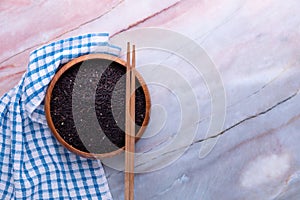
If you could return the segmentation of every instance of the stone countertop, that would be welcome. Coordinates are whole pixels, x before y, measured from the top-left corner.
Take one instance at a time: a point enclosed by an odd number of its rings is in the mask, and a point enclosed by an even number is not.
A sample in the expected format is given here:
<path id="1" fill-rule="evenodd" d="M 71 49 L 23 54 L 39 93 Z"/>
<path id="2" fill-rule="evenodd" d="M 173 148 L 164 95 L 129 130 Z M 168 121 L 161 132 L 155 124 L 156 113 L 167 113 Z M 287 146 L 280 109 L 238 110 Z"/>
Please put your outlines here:
<path id="1" fill-rule="evenodd" d="M 212 109 L 211 92 L 207 89 L 205 79 L 199 74 L 194 74 L 190 65 L 173 55 L 155 50 L 144 51 L 138 59 L 137 69 L 147 78 L 142 66 L 151 61 L 144 55 L 151 55 L 151 60 L 169 59 L 165 64 L 181 74 L 195 92 L 195 101 L 199 107 L 199 111 L 190 112 L 186 117 L 200 116 L 197 123 L 192 122 L 184 127 L 188 133 L 190 127 L 198 127 L 195 135 L 190 144 L 179 158 L 167 160 L 180 152 L 181 147 L 173 149 L 167 153 L 158 155 L 149 161 L 142 160 L 137 167 L 150 172 L 135 174 L 135 199 L 196 199 L 207 200 L 224 199 L 228 200 L 251 199 L 275 199 L 279 200 L 300 198 L 300 147 L 299 143 L 300 139 L 300 97 L 299 93 L 300 83 L 300 2 L 293 0 L 282 1 L 238 0 L 213 0 L 209 1 L 187 0 L 172 0 L 157 2 L 108 0 L 99 2 L 94 0 L 80 1 L 37 1 L 25 0 L 11 1 L 5 0 L 0 3 L 1 30 L 0 61 L 0 96 L 17 84 L 26 68 L 30 51 L 42 45 L 58 39 L 89 32 L 109 32 L 113 40 L 124 32 L 146 27 L 156 27 L 170 30 L 181 34 L 190 39 L 203 48 L 214 64 L 222 81 L 226 99 L 225 104 L 226 116 L 222 129 L 206 134 L 211 121 Z M 165 116 L 159 116 L 159 107 L 152 106 L 150 124 L 144 135 L 154 137 L 137 142 L 137 150 L 141 152 L 141 157 L 147 153 L 163 147 L 172 141 L 181 122 L 179 105 L 186 101 L 178 102 L 175 94 L 162 88 L 149 84 L 152 105 L 160 105 L 164 107 Z M 109 167 L 104 167 L 114 199 L 123 199 L 124 179 L 123 173 Z M 162 68 L 152 68 L 151 75 L 172 82 L 172 76 L 160 77 Z M 201 148 L 211 141 L 216 144 L 201 158 Z M 169 163 L 161 169 L 155 168 L 163 163 Z M 176 87 L 181 88 L 181 84 L 177 83 Z M 164 124 L 158 119 L 166 120 Z"/>

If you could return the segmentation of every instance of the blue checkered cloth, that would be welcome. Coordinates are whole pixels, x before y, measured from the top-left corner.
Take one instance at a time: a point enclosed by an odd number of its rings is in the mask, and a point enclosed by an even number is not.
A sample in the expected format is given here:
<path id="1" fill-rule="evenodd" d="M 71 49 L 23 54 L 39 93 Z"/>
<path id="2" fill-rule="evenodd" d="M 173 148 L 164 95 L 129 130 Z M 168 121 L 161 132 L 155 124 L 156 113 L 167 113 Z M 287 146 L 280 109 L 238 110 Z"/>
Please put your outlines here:
<path id="1" fill-rule="evenodd" d="M 104 172 L 101 163 L 96 160 L 86 159 L 78 156 L 65 149 L 55 138 L 51 132 L 47 124 L 44 111 L 44 99 L 47 87 L 59 66 L 81 55 L 92 53 L 106 53 L 116 55 L 120 52 L 119 48 L 109 44 L 108 39 L 109 35 L 105 33 L 99 33 L 79 36 L 55 42 L 33 51 L 30 56 L 30 60 L 27 71 L 23 76 L 20 83 L 0 98 L 0 199 L 112 199 Z"/>

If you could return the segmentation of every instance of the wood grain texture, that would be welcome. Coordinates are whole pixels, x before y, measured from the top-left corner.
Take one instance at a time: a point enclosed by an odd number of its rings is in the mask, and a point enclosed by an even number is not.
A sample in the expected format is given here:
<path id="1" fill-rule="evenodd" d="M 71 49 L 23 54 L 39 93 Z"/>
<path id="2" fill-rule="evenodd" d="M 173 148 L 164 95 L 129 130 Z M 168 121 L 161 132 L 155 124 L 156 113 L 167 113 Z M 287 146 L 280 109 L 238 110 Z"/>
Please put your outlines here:
<path id="1" fill-rule="evenodd" d="M 192 39 L 204 48 L 215 64 L 221 76 L 226 94 L 226 117 L 223 130 L 213 134 L 220 137 L 217 144 L 210 154 L 203 159 L 199 159 L 199 150 L 205 141 L 209 140 L 204 132 L 208 129 L 211 110 L 210 95 L 201 76 L 195 74 L 189 65 L 174 57 L 170 57 L 171 66 L 182 74 L 191 84 L 196 93 L 196 99 L 201 109 L 198 132 L 191 145 L 182 157 L 163 169 L 157 171 L 135 175 L 135 199 L 193 199 L 197 200 L 224 199 L 228 200 L 251 199 L 273 199 L 282 200 L 287 199 L 296 200 L 300 198 L 299 188 L 300 182 L 299 129 L 300 107 L 299 82 L 300 30 L 300 2 L 292 0 L 283 1 L 237 0 L 213 0 L 209 1 L 187 0 L 181 1 L 171 0 L 158 3 L 143 1 L 105 1 L 106 4 L 91 2 L 93 6 L 76 2 L 69 4 L 65 1 L 39 2 L 20 0 L 13 3 L 6 1 L 0 2 L 1 34 L 2 41 L 0 49 L 0 95 L 7 91 L 19 80 L 27 65 L 29 52 L 36 47 L 53 40 L 88 32 L 108 31 L 112 35 L 118 35 L 124 31 L 142 27 L 160 27 L 178 32 Z M 152 105 L 159 104 L 165 105 L 168 120 L 152 139 L 138 142 L 136 150 L 140 152 L 150 152 L 163 147 L 170 142 L 179 122 L 176 98 L 166 91 L 149 85 Z M 114 199 L 124 199 L 123 173 L 107 167 L 106 173 Z M 137 69 L 155 58 L 159 59 L 165 55 L 160 52 L 150 51 L 146 53 L 151 56 L 137 57 Z M 169 154 L 159 156 L 150 162 L 141 163 L 141 167 L 150 169 L 169 158 L 176 151 Z M 156 108 L 152 107 L 149 128 L 153 130 L 161 126 L 160 120 L 165 116 L 156 116 Z M 152 74 L 159 77 L 160 69 L 155 69 Z M 66 16 L 60 13 L 68 10 Z"/>

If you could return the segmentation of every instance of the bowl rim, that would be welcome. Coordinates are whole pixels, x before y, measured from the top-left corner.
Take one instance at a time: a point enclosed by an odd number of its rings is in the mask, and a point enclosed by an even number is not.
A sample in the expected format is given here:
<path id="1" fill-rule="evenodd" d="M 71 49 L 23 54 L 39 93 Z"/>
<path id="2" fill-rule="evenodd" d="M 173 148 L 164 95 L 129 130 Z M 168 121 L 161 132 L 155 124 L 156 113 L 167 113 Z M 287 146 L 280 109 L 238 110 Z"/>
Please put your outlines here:
<path id="1" fill-rule="evenodd" d="M 76 65 L 76 64 L 87 60 L 96 59 L 102 59 L 111 61 L 116 62 L 122 66 L 126 68 L 126 61 L 125 61 L 118 57 L 106 54 L 102 54 L 96 53 L 98 54 L 91 54 L 83 55 L 79 57 L 73 59 L 62 66 L 56 73 L 53 77 L 47 89 L 45 99 L 45 103 L 44 108 L 47 122 L 50 129 L 53 134 L 58 141 L 66 148 L 70 151 L 76 154 L 86 158 L 100 159 L 112 157 L 124 151 L 125 147 L 122 147 L 114 151 L 98 154 L 85 152 L 78 149 L 72 146 L 63 139 L 57 131 L 54 125 L 50 111 L 50 105 L 52 92 L 55 85 L 64 72 Z M 144 132 L 147 125 L 148 125 L 150 117 L 150 109 L 151 105 L 150 98 L 150 94 L 147 86 L 144 80 L 140 74 L 135 70 L 136 77 L 140 83 L 145 95 L 145 100 L 146 104 L 145 109 L 145 117 L 141 127 L 136 135 L 136 141 L 138 141 Z"/>

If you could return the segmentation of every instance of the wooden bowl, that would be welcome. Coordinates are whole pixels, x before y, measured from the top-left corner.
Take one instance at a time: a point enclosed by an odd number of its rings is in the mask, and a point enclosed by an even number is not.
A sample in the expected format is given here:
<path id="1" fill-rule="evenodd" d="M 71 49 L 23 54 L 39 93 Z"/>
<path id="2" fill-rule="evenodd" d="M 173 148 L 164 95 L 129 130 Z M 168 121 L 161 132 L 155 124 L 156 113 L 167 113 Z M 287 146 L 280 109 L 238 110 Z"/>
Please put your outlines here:
<path id="1" fill-rule="evenodd" d="M 53 122 L 51 111 L 51 101 L 52 93 L 56 83 L 67 70 L 72 68 L 77 64 L 88 60 L 95 59 L 107 60 L 109 61 L 118 63 L 126 69 L 125 61 L 117 57 L 109 55 L 103 54 L 89 54 L 74 59 L 69 62 L 62 67 L 55 75 L 49 85 L 46 93 L 45 100 L 45 112 L 47 121 L 50 128 L 52 132 L 59 142 L 65 147 L 72 152 L 78 155 L 88 158 L 96 158 L 98 159 L 111 157 L 120 153 L 124 150 L 124 146 L 115 150 L 110 152 L 100 153 L 91 153 L 80 150 L 76 148 L 64 140 L 62 136 L 58 132 L 58 131 Z M 136 77 L 141 86 L 144 93 L 145 99 L 145 116 L 142 125 L 139 129 L 136 134 L 136 141 L 141 137 L 149 121 L 150 109 L 150 97 L 148 89 L 141 75 L 136 71 Z"/>

